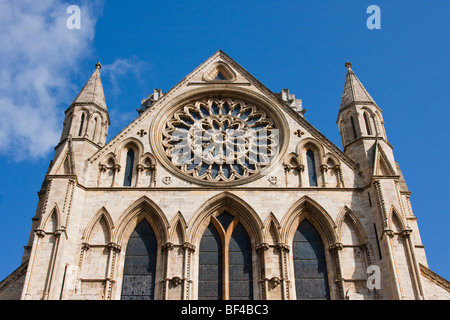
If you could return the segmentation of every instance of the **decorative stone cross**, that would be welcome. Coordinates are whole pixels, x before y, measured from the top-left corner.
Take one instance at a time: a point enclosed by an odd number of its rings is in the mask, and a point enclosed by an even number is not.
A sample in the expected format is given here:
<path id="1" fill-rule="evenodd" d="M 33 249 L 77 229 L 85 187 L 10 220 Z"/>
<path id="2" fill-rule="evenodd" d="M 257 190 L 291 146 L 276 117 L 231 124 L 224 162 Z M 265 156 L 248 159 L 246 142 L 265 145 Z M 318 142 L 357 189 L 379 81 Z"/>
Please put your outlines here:
<path id="1" fill-rule="evenodd" d="M 136 133 L 141 137 L 142 137 L 148 133 L 144 130 L 142 129 L 138 132 Z"/>
<path id="2" fill-rule="evenodd" d="M 299 129 L 295 131 L 294 134 L 295 136 L 296 134 L 299 138 L 305 133 Z"/>

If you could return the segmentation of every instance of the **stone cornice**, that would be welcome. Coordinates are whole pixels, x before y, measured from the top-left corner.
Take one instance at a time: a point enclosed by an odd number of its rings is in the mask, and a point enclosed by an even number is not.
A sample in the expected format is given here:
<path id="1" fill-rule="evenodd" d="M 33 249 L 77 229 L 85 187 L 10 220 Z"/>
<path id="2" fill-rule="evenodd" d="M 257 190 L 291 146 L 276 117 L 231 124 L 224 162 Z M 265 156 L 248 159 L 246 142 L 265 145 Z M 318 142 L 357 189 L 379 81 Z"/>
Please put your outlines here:
<path id="1" fill-rule="evenodd" d="M 65 113 L 66 113 L 72 108 L 76 106 L 92 106 L 99 110 L 100 111 L 106 113 L 107 118 L 108 122 L 108 125 L 110 125 L 110 119 L 108 111 L 104 108 L 103 108 L 96 103 L 94 102 L 74 102 L 66 109 Z"/>
<path id="2" fill-rule="evenodd" d="M 375 106 L 377 110 L 381 113 L 383 112 L 382 110 L 375 102 L 371 101 L 352 101 L 352 102 L 347 104 L 339 109 L 337 118 L 337 122 L 338 124 L 338 120 L 341 113 L 348 109 L 357 105 L 370 105 Z"/>
<path id="3" fill-rule="evenodd" d="M 77 187 L 78 187 L 85 191 L 150 191 L 154 192 L 161 191 L 185 191 L 187 192 L 195 190 L 196 191 L 200 190 L 209 191 L 227 191 L 231 192 L 236 191 L 277 191 L 281 192 L 292 191 L 320 191 L 351 192 L 365 192 L 373 187 L 373 182 L 380 179 L 398 179 L 400 176 L 376 176 L 368 185 L 361 187 L 290 187 L 276 186 L 278 187 L 270 186 L 232 186 L 228 187 L 218 186 L 188 186 L 190 187 L 182 186 L 172 186 L 150 187 L 141 186 L 139 187 L 124 187 L 120 186 L 114 187 L 107 187 L 103 186 L 97 187 L 90 187 L 80 184 L 76 175 L 46 175 L 45 179 L 73 179 Z"/>
<path id="4" fill-rule="evenodd" d="M 83 141 L 88 142 L 92 145 L 99 149 L 100 150 L 103 148 L 97 144 L 90 139 L 88 138 L 75 138 L 71 137 L 72 141 Z M 64 139 L 57 144 L 54 149 L 55 151 L 58 148 L 67 141 L 70 139 L 68 137 Z M 96 152 L 98 152 L 97 150 Z"/>
<path id="5" fill-rule="evenodd" d="M 361 192 L 366 189 L 360 188 L 345 188 L 311 187 L 264 187 L 241 187 L 243 186 L 225 187 L 222 186 L 214 187 L 207 186 L 203 187 L 199 186 L 199 187 L 152 187 L 85 187 L 81 185 L 76 185 L 85 191 L 109 191 L 107 192 L 116 191 L 120 192 L 127 191 L 149 191 L 153 192 L 164 191 L 186 191 L 186 192 L 202 190 L 203 191 L 227 191 L 231 192 L 236 191 L 272 191 L 276 192 L 299 191 L 329 191 L 344 192 L 342 191 L 351 192 Z M 59 178 L 62 176 L 55 176 L 54 178 Z"/>
<path id="6" fill-rule="evenodd" d="M 393 146 L 386 140 L 382 137 L 366 136 L 362 136 L 360 137 L 348 144 L 344 147 L 344 152 L 348 147 L 356 142 L 360 141 L 361 140 L 381 140 L 385 142 L 392 150 L 393 148 Z"/>

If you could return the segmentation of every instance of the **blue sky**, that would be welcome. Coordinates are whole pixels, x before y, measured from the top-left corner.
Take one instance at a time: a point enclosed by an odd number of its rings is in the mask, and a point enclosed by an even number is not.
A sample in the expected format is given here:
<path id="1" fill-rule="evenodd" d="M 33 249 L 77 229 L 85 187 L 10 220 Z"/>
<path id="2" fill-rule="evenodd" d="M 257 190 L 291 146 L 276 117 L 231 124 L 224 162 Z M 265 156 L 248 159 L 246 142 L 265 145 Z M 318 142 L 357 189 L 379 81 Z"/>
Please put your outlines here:
<path id="1" fill-rule="evenodd" d="M 138 115 L 135 109 L 140 106 L 140 100 L 158 88 L 166 92 L 220 48 L 275 93 L 286 87 L 303 101 L 307 120 L 338 146 L 342 147 L 336 123 L 346 72 L 344 61 L 351 61 L 353 70 L 382 110 L 387 134 L 410 190 L 413 210 L 417 218 L 430 269 L 450 280 L 449 228 L 450 222 L 448 205 L 450 173 L 447 168 L 450 153 L 447 148 L 449 135 L 450 67 L 450 27 L 447 16 L 450 9 L 449 1 L 349 1 L 136 1 L 70 1 L 50 0 L 3 1 L 0 5 L 0 142 L 0 172 L 3 182 L 0 186 L 0 280 L 19 266 L 38 201 L 37 195 L 60 135 L 65 110 L 92 73 L 97 60 L 103 64 L 101 72 L 111 123 L 108 141 Z M 66 28 L 67 7 L 73 3 L 81 7 L 81 29 L 70 30 Z M 370 30 L 366 27 L 367 7 L 374 4 L 381 8 L 381 30 Z"/>

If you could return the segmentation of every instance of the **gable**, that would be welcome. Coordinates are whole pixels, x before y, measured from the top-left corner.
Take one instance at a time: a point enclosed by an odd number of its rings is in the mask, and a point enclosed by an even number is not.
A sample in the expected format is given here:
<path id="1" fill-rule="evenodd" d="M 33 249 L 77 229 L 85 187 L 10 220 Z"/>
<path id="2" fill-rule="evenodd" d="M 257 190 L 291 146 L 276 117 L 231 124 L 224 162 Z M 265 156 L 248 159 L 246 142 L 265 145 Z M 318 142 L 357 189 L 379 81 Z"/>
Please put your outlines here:
<path id="1" fill-rule="evenodd" d="M 75 164 L 73 158 L 72 139 L 70 138 L 64 141 L 61 149 L 58 154 L 55 155 L 55 158 L 48 173 L 51 175 L 55 174 L 60 175 L 73 175 L 75 172 Z"/>
<path id="2" fill-rule="evenodd" d="M 223 185 L 238 185 L 258 179 L 264 169 L 264 175 L 268 174 L 276 164 L 281 164 L 289 149 L 295 151 L 300 141 L 306 138 L 313 139 L 326 149 L 324 153 L 330 153 L 353 171 L 357 165 L 344 153 L 325 137 L 304 118 L 300 101 L 286 91 L 278 94 L 272 92 L 222 51 L 218 51 L 171 89 L 149 105 L 138 117 L 100 150 L 89 159 L 90 163 L 99 162 L 110 152 L 117 154 L 125 139 L 139 140 L 145 152 L 155 155 L 159 163 L 169 172 L 180 178 L 193 183 L 218 186 Z M 218 130 L 219 125 L 236 128 L 254 128 L 266 130 L 266 140 L 271 142 L 267 145 L 260 145 L 263 139 L 257 137 L 258 149 L 272 150 L 262 155 L 250 150 L 240 158 L 244 164 L 234 166 L 227 163 L 228 159 L 225 155 L 221 159 L 219 165 L 200 165 L 196 166 L 193 159 L 185 165 L 175 166 L 173 152 L 179 157 L 183 147 L 174 146 L 181 137 L 173 134 L 179 131 L 189 132 L 196 121 L 206 131 Z M 251 165 L 252 157 L 259 159 L 269 156 L 271 165 L 263 165 L 257 160 L 255 166 Z M 226 146 L 223 151 L 211 150 L 212 157 L 226 153 Z M 209 138 L 213 140 L 218 138 L 212 132 Z M 205 173 L 209 176 L 205 179 L 201 178 Z M 296 136 L 295 132 L 303 133 Z M 279 140 L 273 145 L 275 139 Z M 277 152 L 272 152 L 275 147 Z"/>
<path id="3" fill-rule="evenodd" d="M 383 150 L 380 144 L 376 143 L 374 152 L 375 152 L 374 158 L 373 175 L 384 176 L 390 176 L 397 175 L 397 174 L 393 166 L 391 165 L 389 160 L 386 154 Z"/>

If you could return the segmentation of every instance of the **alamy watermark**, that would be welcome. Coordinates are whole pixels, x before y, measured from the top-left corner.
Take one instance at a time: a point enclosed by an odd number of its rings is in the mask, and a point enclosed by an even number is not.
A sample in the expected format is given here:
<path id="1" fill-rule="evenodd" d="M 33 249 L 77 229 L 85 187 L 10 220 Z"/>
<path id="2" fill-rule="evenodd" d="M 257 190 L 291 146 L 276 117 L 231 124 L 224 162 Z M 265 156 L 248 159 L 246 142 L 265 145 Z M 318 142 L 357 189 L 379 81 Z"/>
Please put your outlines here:
<path id="1" fill-rule="evenodd" d="M 375 5 L 371 5 L 367 8 L 366 12 L 367 14 L 371 14 L 368 18 L 366 22 L 366 24 L 367 28 L 371 30 L 376 29 L 381 29 L 381 10 L 379 6 Z"/>
<path id="2" fill-rule="evenodd" d="M 66 23 L 66 25 L 69 30 L 72 30 L 77 29 L 77 30 L 81 29 L 81 11 L 79 6 L 75 5 L 71 5 L 67 7 L 66 13 L 71 15 L 67 18 Z"/>
<path id="3" fill-rule="evenodd" d="M 367 288 L 373 290 L 379 290 L 381 287 L 381 271 L 379 266 L 375 265 L 370 265 L 367 269 L 367 271 L 366 271 L 369 275 L 368 280 L 367 278 L 366 284 Z"/>

